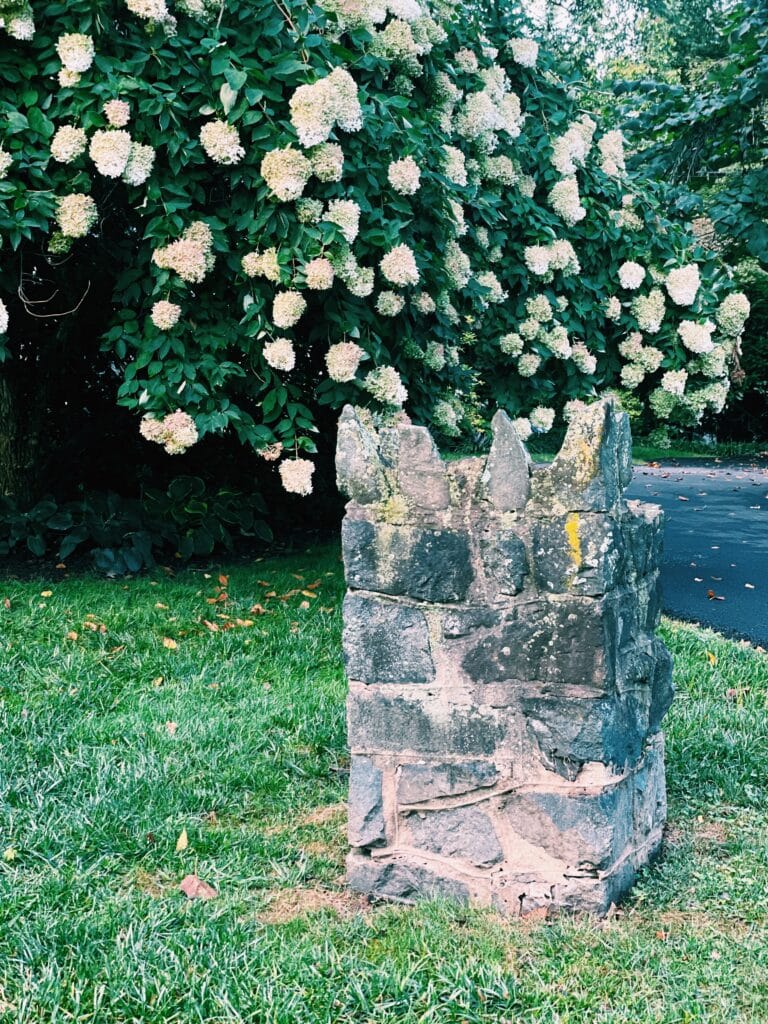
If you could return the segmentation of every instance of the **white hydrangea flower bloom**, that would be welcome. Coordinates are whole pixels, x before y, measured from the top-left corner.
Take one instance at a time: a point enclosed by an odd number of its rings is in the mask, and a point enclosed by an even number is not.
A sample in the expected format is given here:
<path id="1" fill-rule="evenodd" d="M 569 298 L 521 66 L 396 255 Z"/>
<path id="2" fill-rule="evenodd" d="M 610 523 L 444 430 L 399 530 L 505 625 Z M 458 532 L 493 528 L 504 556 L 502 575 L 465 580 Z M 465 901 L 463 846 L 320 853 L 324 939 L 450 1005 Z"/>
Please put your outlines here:
<path id="1" fill-rule="evenodd" d="M 57 199 L 56 220 L 63 235 L 70 238 L 85 237 L 98 218 L 98 213 L 95 201 L 90 196 L 80 193 L 74 193 Z"/>
<path id="2" fill-rule="evenodd" d="M 661 289 L 655 288 L 646 296 L 636 296 L 632 303 L 632 312 L 636 319 L 640 330 L 649 334 L 656 334 L 661 328 L 666 310 L 665 299 Z"/>
<path id="3" fill-rule="evenodd" d="M 532 410 L 529 416 L 529 420 L 532 427 L 536 432 L 545 433 L 551 429 L 554 423 L 555 417 L 555 410 L 548 407 L 538 406 Z"/>
<path id="4" fill-rule="evenodd" d="M 309 460 L 297 458 L 283 460 L 278 467 L 282 485 L 286 492 L 306 496 L 312 493 L 312 477 L 315 467 L 313 463 Z"/>
<path id="5" fill-rule="evenodd" d="M 128 185 L 139 186 L 148 179 L 153 169 L 156 153 L 152 146 L 133 142 L 131 147 L 128 159 L 122 178 Z"/>
<path id="6" fill-rule="evenodd" d="M 7 308 L 2 299 L 0 299 L 0 336 L 7 332 L 9 324 L 9 316 Z"/>
<path id="7" fill-rule="evenodd" d="M 336 382 L 343 383 L 351 381 L 355 378 L 360 363 L 365 355 L 363 348 L 353 342 L 346 341 L 332 345 L 326 354 L 325 359 L 329 377 Z"/>
<path id="8" fill-rule="evenodd" d="M 346 200 L 334 199 L 329 202 L 323 219 L 338 226 L 347 242 L 351 244 L 356 238 L 359 230 L 360 208 L 354 200 Z"/>
<path id="9" fill-rule="evenodd" d="M 581 204 L 577 179 L 574 175 L 561 180 L 550 190 L 548 199 L 553 210 L 571 227 L 586 217 L 587 211 Z"/>
<path id="10" fill-rule="evenodd" d="M 236 127 L 222 120 L 214 120 L 203 125 L 200 130 L 199 137 L 202 147 L 210 159 L 217 163 L 224 165 L 233 165 L 239 162 L 245 155 L 245 150 L 240 141 L 240 137 Z"/>
<path id="11" fill-rule="evenodd" d="M 624 173 L 625 169 L 624 139 L 620 130 L 606 132 L 597 143 L 601 156 L 601 167 L 604 173 L 611 177 L 617 177 Z"/>
<path id="12" fill-rule="evenodd" d="M 631 261 L 627 261 L 621 265 L 618 272 L 621 285 L 625 289 L 633 291 L 638 289 L 644 283 L 646 271 L 644 267 L 638 263 Z"/>
<path id="13" fill-rule="evenodd" d="M 444 172 L 446 177 L 455 184 L 462 186 L 467 185 L 468 180 L 465 157 L 463 152 L 456 147 L 445 145 L 443 149 L 445 161 L 444 164 Z"/>
<path id="14" fill-rule="evenodd" d="M 104 104 L 102 108 L 109 124 L 115 128 L 123 128 L 130 122 L 130 105 L 125 101 L 115 99 Z"/>
<path id="15" fill-rule="evenodd" d="M 159 330 L 170 330 L 176 325 L 180 317 L 182 311 L 180 306 L 165 300 L 162 300 L 155 303 L 152 308 L 150 316 L 153 323 Z"/>
<path id="16" fill-rule="evenodd" d="M 622 311 L 621 303 L 618 297 L 612 296 L 606 301 L 605 312 L 606 318 L 615 322 L 620 319 Z"/>
<path id="17" fill-rule="evenodd" d="M 414 253 L 408 245 L 400 244 L 385 254 L 379 263 L 382 274 L 387 281 L 395 286 L 402 287 L 418 284 L 419 278 L 419 271 L 415 259 Z"/>
<path id="18" fill-rule="evenodd" d="M 312 164 L 299 150 L 289 146 L 269 151 L 263 158 L 260 167 L 260 172 L 271 192 L 281 201 L 297 200 L 302 194 L 312 174 Z"/>
<path id="19" fill-rule="evenodd" d="M 531 246 L 524 249 L 524 259 L 526 266 L 531 273 L 540 276 L 544 276 L 549 272 L 550 266 L 551 251 L 548 247 L 542 246 Z"/>
<path id="20" fill-rule="evenodd" d="M 645 380 L 646 372 L 642 366 L 634 363 L 629 363 L 622 367 L 620 377 L 622 385 L 630 390 L 634 390 Z"/>
<path id="21" fill-rule="evenodd" d="M 539 47 L 535 41 L 527 38 L 515 38 L 508 41 L 508 46 L 511 51 L 514 62 L 524 67 L 531 68 L 535 67 L 538 59 Z"/>
<path id="22" fill-rule="evenodd" d="M 534 376 L 538 370 L 541 364 L 541 358 L 537 353 L 529 352 L 520 356 L 517 366 L 519 375 L 526 378 Z"/>
<path id="23" fill-rule="evenodd" d="M 300 292 L 293 290 L 287 290 L 276 295 L 273 301 L 272 320 L 277 327 L 285 329 L 294 326 L 299 320 L 307 308 L 307 304 Z"/>
<path id="24" fill-rule="evenodd" d="M 678 327 L 678 333 L 685 347 L 694 354 L 701 355 L 711 352 L 714 347 L 712 336 L 715 329 L 715 324 L 709 321 L 703 324 L 688 320 L 683 320 Z"/>
<path id="25" fill-rule="evenodd" d="M 505 301 L 508 296 L 508 292 L 504 291 L 496 275 L 492 271 L 488 271 L 476 275 L 476 281 L 484 288 L 488 290 L 488 294 L 484 295 L 482 302 L 486 305 L 495 304 L 499 304 Z"/>
<path id="26" fill-rule="evenodd" d="M 421 173 L 416 161 L 410 156 L 389 163 L 388 172 L 388 179 L 393 189 L 401 195 L 413 195 L 419 190 Z"/>
<path id="27" fill-rule="evenodd" d="M 317 257 L 309 262 L 304 269 L 307 287 L 313 290 L 327 290 L 332 287 L 334 280 L 334 270 L 330 260 L 326 257 Z"/>
<path id="28" fill-rule="evenodd" d="M 404 297 L 392 291 L 382 291 L 378 297 L 375 309 L 382 315 L 390 317 L 396 316 L 403 310 L 405 303 Z"/>
<path id="29" fill-rule="evenodd" d="M 661 388 L 668 393 L 672 395 L 682 396 L 685 392 L 685 388 L 688 377 L 687 371 L 683 369 L 676 371 L 668 371 L 662 376 L 661 383 Z"/>
<path id="30" fill-rule="evenodd" d="M 697 264 L 693 263 L 671 271 L 668 275 L 666 281 L 666 288 L 669 295 L 676 304 L 682 306 L 690 306 L 694 303 L 700 287 L 701 282 L 699 269 Z"/>
<path id="31" fill-rule="evenodd" d="M 80 74 L 86 71 L 91 67 L 95 54 L 93 39 L 88 34 L 72 33 L 60 36 L 56 44 L 56 49 L 63 66 L 68 71 Z"/>
<path id="32" fill-rule="evenodd" d="M 66 164 L 71 163 L 84 152 L 87 146 L 87 136 L 83 129 L 69 125 L 65 125 L 58 128 L 51 142 L 51 154 L 55 161 Z"/>
<path id="33" fill-rule="evenodd" d="M 357 86 L 349 72 L 338 66 L 329 74 L 313 83 L 299 86 L 293 94 L 289 102 L 291 120 L 303 147 L 310 147 L 325 142 L 336 124 L 346 132 L 357 132 L 363 127 L 362 110 L 359 102 Z"/>
<path id="34" fill-rule="evenodd" d="M 293 344 L 289 338 L 280 337 L 264 345 L 263 354 L 266 362 L 274 369 L 286 372 L 290 372 L 295 367 L 295 353 Z"/>
<path id="35" fill-rule="evenodd" d="M 512 424 L 520 440 L 524 442 L 532 436 L 533 430 L 529 419 L 525 417 L 520 417 L 513 420 Z"/>
<path id="36" fill-rule="evenodd" d="M 343 172 L 344 160 L 343 152 L 340 145 L 333 143 L 322 143 L 313 150 L 310 159 L 313 175 L 323 182 L 336 182 L 341 180 Z"/>
<path id="37" fill-rule="evenodd" d="M 378 401 L 382 404 L 397 407 L 402 406 L 407 399 L 408 393 L 398 373 L 392 366 L 382 366 L 372 371 L 364 378 L 363 385 L 368 392 Z"/>
<path id="38" fill-rule="evenodd" d="M 523 338 L 518 333 L 509 333 L 502 336 L 499 340 L 499 349 L 506 355 L 516 357 L 522 354 L 524 346 Z"/>
<path id="39" fill-rule="evenodd" d="M 89 146 L 89 155 L 93 161 L 99 173 L 106 177 L 115 178 L 120 177 L 125 170 L 129 159 L 132 143 L 131 136 L 124 130 L 99 130 L 94 133 Z"/>
<path id="40" fill-rule="evenodd" d="M 725 298 L 720 305 L 715 315 L 718 324 L 726 335 L 734 337 L 740 334 L 751 312 L 750 301 L 744 293 L 732 293 Z"/>
<path id="41" fill-rule="evenodd" d="M 424 315 L 432 314 L 436 312 L 436 304 L 432 296 L 425 292 L 419 292 L 413 297 L 412 302 L 413 307 L 420 313 Z"/>

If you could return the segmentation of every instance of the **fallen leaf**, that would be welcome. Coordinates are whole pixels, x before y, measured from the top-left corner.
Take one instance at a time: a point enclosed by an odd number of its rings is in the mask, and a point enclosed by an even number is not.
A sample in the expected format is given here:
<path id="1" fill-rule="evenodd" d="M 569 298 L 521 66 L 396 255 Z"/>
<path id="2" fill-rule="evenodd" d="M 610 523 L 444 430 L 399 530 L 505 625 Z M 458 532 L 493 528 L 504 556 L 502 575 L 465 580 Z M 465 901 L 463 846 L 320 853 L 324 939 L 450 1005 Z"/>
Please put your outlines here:
<path id="1" fill-rule="evenodd" d="M 209 900 L 215 898 L 218 894 L 214 888 L 193 874 L 189 874 L 180 883 L 179 888 L 190 901 L 194 899 Z"/>
<path id="2" fill-rule="evenodd" d="M 263 607 L 264 606 L 258 603 L 250 607 L 249 611 L 251 614 L 255 614 L 260 615 L 267 614 L 267 609 Z"/>
<path id="3" fill-rule="evenodd" d="M 176 722 L 172 721 L 168 721 L 165 723 L 167 732 L 169 736 L 174 737 L 176 733 L 178 726 Z"/>
<path id="4" fill-rule="evenodd" d="M 66 564 L 62 562 L 59 563 L 54 567 L 58 570 L 62 570 L 66 569 Z"/>
<path id="5" fill-rule="evenodd" d="M 219 626 L 215 623 L 208 620 L 203 620 L 204 625 L 206 626 L 209 631 L 214 632 L 219 632 Z"/>
<path id="6" fill-rule="evenodd" d="M 46 591 L 41 592 L 41 597 L 48 598 L 52 597 L 53 595 L 53 591 L 49 590 L 44 590 Z"/>
<path id="7" fill-rule="evenodd" d="M 718 659 L 716 655 L 708 649 L 705 653 L 708 660 L 711 666 L 716 666 Z"/>
<path id="8" fill-rule="evenodd" d="M 309 590 L 302 590 L 301 593 L 304 597 L 315 599 L 318 595 L 313 592 Z"/>
<path id="9" fill-rule="evenodd" d="M 75 631 L 71 631 L 67 633 L 66 638 L 72 641 L 76 641 L 78 638 L 78 633 Z"/>
<path id="10" fill-rule="evenodd" d="M 5 597 L 3 601 L 3 605 L 6 610 L 10 610 L 11 606 L 11 602 L 9 598 Z"/>
<path id="11" fill-rule="evenodd" d="M 162 641 L 163 646 L 167 649 L 172 650 L 177 650 L 178 646 L 177 642 L 173 639 L 168 637 L 164 637 Z"/>
<path id="12" fill-rule="evenodd" d="M 166 604 L 160 602 L 156 602 L 154 607 L 157 609 L 161 609 L 164 610 L 169 608 Z"/>
<path id="13" fill-rule="evenodd" d="M 300 603 L 299 608 L 303 610 L 310 609 L 310 602 L 305 600 Z"/>
<path id="14" fill-rule="evenodd" d="M 235 619 L 235 625 L 242 627 L 251 627 L 254 625 L 253 620 L 247 619 L 241 619 L 237 618 L 239 619 Z"/>
<path id="15" fill-rule="evenodd" d="M 11 863 L 16 860 L 17 855 L 17 851 L 13 847 L 9 847 L 4 850 L 3 855 L 3 860 L 7 863 Z"/>
<path id="16" fill-rule="evenodd" d="M 189 844 L 187 831 L 185 827 L 179 835 L 177 840 L 175 849 L 177 853 L 181 853 L 185 851 Z"/>
<path id="17" fill-rule="evenodd" d="M 218 581 L 221 586 L 225 588 L 228 586 L 229 577 L 221 573 L 218 577 Z"/>
<path id="18" fill-rule="evenodd" d="M 163 684 L 164 680 L 164 676 L 159 676 L 153 679 L 152 684 L 155 687 L 159 687 Z"/>

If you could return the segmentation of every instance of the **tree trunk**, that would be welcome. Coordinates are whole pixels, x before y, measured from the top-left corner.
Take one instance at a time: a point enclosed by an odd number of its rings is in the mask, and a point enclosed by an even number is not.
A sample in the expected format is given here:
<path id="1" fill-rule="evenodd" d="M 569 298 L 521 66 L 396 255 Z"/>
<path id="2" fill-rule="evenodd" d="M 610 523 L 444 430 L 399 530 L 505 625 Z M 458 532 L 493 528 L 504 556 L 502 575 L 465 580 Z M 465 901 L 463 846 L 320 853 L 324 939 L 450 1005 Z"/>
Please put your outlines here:
<path id="1" fill-rule="evenodd" d="M 24 401 L 23 394 L 12 374 L 4 372 L 0 375 L 0 495 L 15 497 L 23 507 L 34 499 L 37 480 L 37 469 L 36 454 L 38 446 L 37 418 L 33 410 L 25 407 L 28 403 Z"/>

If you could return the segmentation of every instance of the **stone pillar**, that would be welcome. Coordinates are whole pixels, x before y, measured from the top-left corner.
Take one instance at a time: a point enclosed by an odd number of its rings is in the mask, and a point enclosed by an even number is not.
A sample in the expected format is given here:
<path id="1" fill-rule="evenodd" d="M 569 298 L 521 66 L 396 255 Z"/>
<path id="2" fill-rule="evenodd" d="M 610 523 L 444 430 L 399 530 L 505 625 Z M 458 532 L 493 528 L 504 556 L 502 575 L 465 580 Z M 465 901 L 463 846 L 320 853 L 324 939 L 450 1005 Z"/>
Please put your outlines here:
<path id="1" fill-rule="evenodd" d="M 661 721 L 672 700 L 671 657 L 655 633 L 660 614 L 658 580 L 663 526 L 659 507 L 624 501 L 623 492 L 631 477 L 631 441 L 627 417 L 607 400 L 590 406 L 571 424 L 562 448 L 551 466 L 533 468 L 509 418 L 500 411 L 493 420 L 493 442 L 488 457 L 443 462 L 426 428 L 404 426 L 375 430 L 367 414 L 346 408 L 340 420 L 337 468 L 339 485 L 350 498 L 343 526 L 343 552 L 348 590 L 344 607 L 344 656 L 349 683 L 348 726 L 351 752 L 348 881 L 352 889 L 400 902 L 432 893 L 453 896 L 518 916 L 537 909 L 602 912 L 619 900 L 660 845 L 666 810 Z"/>

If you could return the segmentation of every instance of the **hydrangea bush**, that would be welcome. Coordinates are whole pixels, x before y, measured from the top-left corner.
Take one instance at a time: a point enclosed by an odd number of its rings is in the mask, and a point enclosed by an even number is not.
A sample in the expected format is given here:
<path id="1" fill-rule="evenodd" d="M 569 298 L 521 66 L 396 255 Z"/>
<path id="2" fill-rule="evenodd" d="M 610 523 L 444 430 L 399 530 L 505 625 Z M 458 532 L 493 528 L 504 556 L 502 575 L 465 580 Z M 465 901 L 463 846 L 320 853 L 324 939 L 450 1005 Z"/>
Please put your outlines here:
<path id="1" fill-rule="evenodd" d="M 726 403 L 729 366 L 750 308 L 713 257 L 664 213 L 660 197 L 627 173 L 621 133 L 602 130 L 581 106 L 577 81 L 535 44 L 518 3 L 453 8 L 443 0 L 328 0 L 312 5 L 286 0 L 30 0 L 1 0 L 0 241 L 0 355 L 12 357 L 17 338 L 28 338 L 40 306 L 16 299 L 20 276 L 50 280 L 79 266 L 90 287 L 111 290 L 114 314 L 100 339 L 123 373 L 118 401 L 134 410 L 142 437 L 178 455 L 212 432 L 231 430 L 278 471 L 285 489 L 310 494 L 316 446 L 333 444 L 316 427 L 320 405 L 369 404 L 386 415 L 402 411 L 451 438 L 476 429 L 497 405 L 511 413 L 523 435 L 550 430 L 579 401 L 620 386 L 640 395 L 660 420 L 694 423 Z"/>

